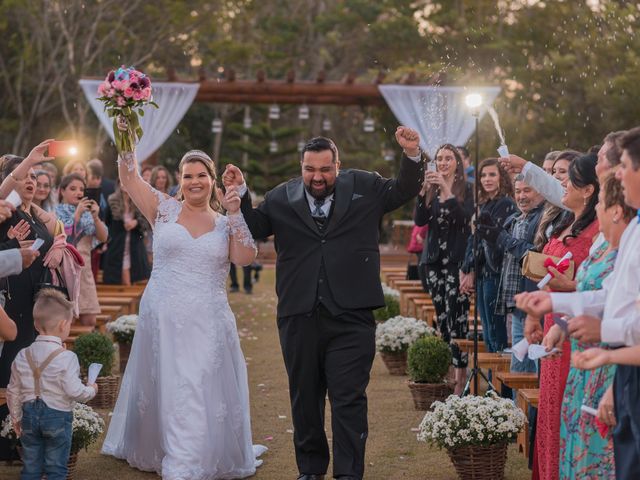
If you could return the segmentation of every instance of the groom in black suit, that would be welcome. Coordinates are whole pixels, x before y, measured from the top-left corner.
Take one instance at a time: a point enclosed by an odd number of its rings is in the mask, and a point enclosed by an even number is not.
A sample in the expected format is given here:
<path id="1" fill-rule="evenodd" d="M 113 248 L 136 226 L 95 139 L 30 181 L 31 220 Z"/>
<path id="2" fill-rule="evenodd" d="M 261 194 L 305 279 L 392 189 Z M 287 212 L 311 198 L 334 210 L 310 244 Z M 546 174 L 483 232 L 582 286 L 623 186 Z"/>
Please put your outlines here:
<path id="1" fill-rule="evenodd" d="M 340 170 L 339 152 L 333 141 L 322 137 L 313 138 L 304 147 L 301 161 L 302 175 L 278 186 L 267 193 L 263 202 L 254 210 L 241 171 L 230 164 L 222 175 L 226 189 L 236 189 L 242 200 L 241 209 L 254 238 L 265 238 L 275 234 L 276 262 L 277 320 L 281 346 L 288 375 L 294 427 L 294 443 L 300 480 L 323 479 L 329 463 L 329 448 L 324 428 L 325 398 L 328 392 L 331 405 L 333 438 L 333 476 L 343 480 L 359 480 L 363 478 L 365 446 L 368 433 L 366 389 L 375 352 L 375 324 L 372 310 L 385 305 L 380 280 L 379 227 L 382 216 L 416 197 L 420 190 L 423 173 L 418 133 L 411 129 L 399 126 L 395 135 L 403 153 L 398 179 L 386 179 L 375 173 L 357 170 Z"/>

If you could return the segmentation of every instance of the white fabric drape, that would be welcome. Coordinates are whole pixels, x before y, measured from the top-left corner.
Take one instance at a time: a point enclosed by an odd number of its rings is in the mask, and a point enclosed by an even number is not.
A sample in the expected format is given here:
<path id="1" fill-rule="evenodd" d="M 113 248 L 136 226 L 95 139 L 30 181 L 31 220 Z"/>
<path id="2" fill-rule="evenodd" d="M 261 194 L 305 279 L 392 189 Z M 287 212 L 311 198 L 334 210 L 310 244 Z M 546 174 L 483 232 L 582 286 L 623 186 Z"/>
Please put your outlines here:
<path id="1" fill-rule="evenodd" d="M 417 130 L 421 138 L 421 148 L 433 158 L 438 147 L 444 143 L 450 143 L 454 145 L 464 145 L 473 133 L 475 128 L 475 121 L 465 103 L 465 96 L 472 92 L 481 94 L 483 98 L 483 104 L 478 111 L 481 119 L 500 92 L 500 87 L 480 87 L 476 88 L 466 87 L 413 86 L 395 85 L 380 85 L 379 88 L 388 105 L 400 123 Z"/>
<path id="2" fill-rule="evenodd" d="M 136 155 L 139 162 L 143 161 L 159 148 L 171 134 L 179 123 L 193 102 L 199 88 L 199 83 L 179 83 L 156 82 L 152 83 L 153 99 L 161 108 L 157 109 L 151 106 L 145 107 L 145 115 L 139 119 L 144 134 L 136 148 Z M 83 79 L 79 82 L 88 101 L 112 140 L 114 140 L 112 121 L 104 110 L 103 102 L 97 100 L 98 95 L 97 90 L 102 80 L 91 80 Z"/>

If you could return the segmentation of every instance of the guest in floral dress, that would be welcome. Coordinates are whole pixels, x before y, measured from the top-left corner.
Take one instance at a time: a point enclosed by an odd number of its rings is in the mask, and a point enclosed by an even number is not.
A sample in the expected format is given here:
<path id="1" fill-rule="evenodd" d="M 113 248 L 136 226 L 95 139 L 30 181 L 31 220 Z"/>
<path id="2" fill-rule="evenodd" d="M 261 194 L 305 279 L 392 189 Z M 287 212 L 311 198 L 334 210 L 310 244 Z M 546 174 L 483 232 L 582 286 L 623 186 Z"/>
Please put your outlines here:
<path id="1" fill-rule="evenodd" d="M 544 254 L 561 257 L 571 251 L 576 268 L 588 257 L 590 248 L 599 230 L 595 209 L 598 199 L 599 185 L 595 170 L 597 159 L 595 153 L 579 157 L 572 161 L 569 168 L 569 177 L 565 184 L 566 192 L 562 199 L 563 204 L 570 210 L 555 227 L 550 239 L 543 249 Z M 568 340 L 562 343 L 562 353 L 553 357 L 547 357 L 541 362 L 539 411 L 537 418 L 533 473 L 534 477 L 543 480 L 558 480 L 559 474 L 560 413 L 570 363 L 570 344 Z M 555 276 L 548 285 L 552 291 L 576 291 L 576 282 L 556 270 L 552 270 Z M 541 328 L 537 319 L 527 317 L 525 333 L 530 342 L 536 338 L 531 332 Z M 545 336 L 554 324 L 552 314 L 545 315 L 543 329 Z"/>
<path id="2" fill-rule="evenodd" d="M 81 273 L 79 303 L 79 321 L 84 325 L 96 325 L 96 315 L 100 313 L 95 283 L 91 267 L 91 251 L 96 245 L 107 241 L 108 233 L 106 226 L 99 217 L 99 206 L 95 201 L 84 198 L 85 182 L 80 175 L 73 173 L 62 178 L 59 190 L 59 196 L 60 204 L 56 206 L 56 214 L 63 224 L 67 235 L 67 242 L 76 246 L 84 261 Z"/>
<path id="3" fill-rule="evenodd" d="M 463 390 L 468 362 L 468 358 L 459 348 L 453 340 L 457 338 L 465 338 L 468 331 L 468 321 L 469 301 L 468 296 L 460 291 L 459 270 L 464 259 L 467 240 L 470 234 L 470 222 L 474 209 L 472 186 L 466 182 L 462 160 L 457 149 L 453 145 L 445 144 L 436 152 L 436 161 L 437 171 L 426 171 L 423 189 L 418 199 L 414 220 L 417 226 L 429 225 L 428 232 L 420 262 L 420 269 L 427 272 L 425 282 L 435 308 L 438 328 L 442 337 L 451 346 L 456 382 L 455 393 L 460 394 Z"/>
<path id="4" fill-rule="evenodd" d="M 581 412 L 580 407 L 584 405 L 597 409 L 603 397 L 612 393 L 606 391 L 611 388 L 616 365 L 608 365 L 592 370 L 582 370 L 571 367 L 567 381 L 561 413 L 560 464 L 560 479 L 586 478 L 615 479 L 615 471 L 613 442 L 610 430 L 603 436 L 599 433 L 594 416 Z M 576 276 L 578 291 L 597 290 L 602 289 L 602 282 L 613 270 L 618 247 L 622 235 L 629 223 L 635 216 L 635 211 L 626 205 L 621 185 L 612 172 L 602 179 L 602 188 L 599 195 L 599 202 L 596 208 L 600 229 L 606 240 L 582 265 Z M 583 342 L 576 338 L 571 338 L 571 352 L 580 352 L 593 347 L 607 348 L 605 344 Z M 556 337 L 558 342 L 564 341 L 564 333 L 557 325 L 553 327 L 547 337 Z"/>

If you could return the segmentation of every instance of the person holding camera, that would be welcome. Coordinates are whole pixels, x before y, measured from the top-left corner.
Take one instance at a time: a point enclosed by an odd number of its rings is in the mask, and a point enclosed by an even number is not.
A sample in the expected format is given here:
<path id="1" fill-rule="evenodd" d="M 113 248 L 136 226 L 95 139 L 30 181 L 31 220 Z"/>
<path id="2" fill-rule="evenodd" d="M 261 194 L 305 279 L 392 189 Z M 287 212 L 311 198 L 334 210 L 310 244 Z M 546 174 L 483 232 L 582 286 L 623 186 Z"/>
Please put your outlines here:
<path id="1" fill-rule="evenodd" d="M 63 223 L 68 242 L 76 246 L 84 261 L 84 265 L 81 270 L 79 304 L 79 319 L 82 325 L 95 325 L 96 317 L 100 310 L 95 283 L 91 267 L 91 251 L 96 245 L 107 241 L 108 235 L 108 229 L 104 223 L 99 217 L 100 208 L 97 202 L 85 197 L 85 181 L 80 175 L 73 173 L 62 178 L 59 189 L 59 204 L 56 208 L 56 214 Z"/>

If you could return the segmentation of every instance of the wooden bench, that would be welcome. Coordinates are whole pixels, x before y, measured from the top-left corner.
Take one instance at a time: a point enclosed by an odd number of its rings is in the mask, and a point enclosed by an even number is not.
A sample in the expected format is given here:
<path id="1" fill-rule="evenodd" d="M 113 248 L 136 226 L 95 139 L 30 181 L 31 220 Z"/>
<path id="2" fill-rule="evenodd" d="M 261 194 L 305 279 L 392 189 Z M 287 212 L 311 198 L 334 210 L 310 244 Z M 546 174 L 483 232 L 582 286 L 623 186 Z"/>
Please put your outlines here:
<path id="1" fill-rule="evenodd" d="M 538 408 L 540 391 L 539 389 L 519 389 L 517 392 L 517 405 L 524 413 L 526 417 L 525 424 L 523 428 L 517 437 L 517 442 L 518 450 L 524 454 L 525 458 L 529 458 L 530 449 L 529 440 L 529 425 L 528 421 L 529 407 L 532 406 Z"/>
<path id="2" fill-rule="evenodd" d="M 538 389 L 538 373 L 518 372 L 499 372 L 495 374 L 496 384 L 496 388 L 499 392 L 503 385 L 514 390 L 527 389 Z"/>
<path id="3" fill-rule="evenodd" d="M 133 314 L 137 314 L 137 303 L 138 301 L 134 298 L 129 297 L 107 296 L 102 296 L 99 293 L 98 298 L 101 307 L 105 306 L 119 306 L 122 310 L 124 315 Z"/>
<path id="4" fill-rule="evenodd" d="M 462 352 L 472 354 L 474 350 L 474 341 L 467 339 L 454 339 L 453 341 L 458 345 Z M 483 341 L 479 339 L 478 342 L 478 353 L 486 352 L 486 346 Z"/>
<path id="5" fill-rule="evenodd" d="M 100 306 L 101 310 L 101 314 L 105 315 L 109 315 L 114 319 L 120 316 L 125 314 L 123 309 L 122 306 L 116 305 L 105 305 L 101 304 Z"/>
<path id="6" fill-rule="evenodd" d="M 413 300 L 422 298 L 426 299 L 430 298 L 429 295 L 423 292 L 421 288 L 413 287 L 411 288 L 407 288 L 400 291 L 400 313 L 405 316 L 409 316 L 409 311 L 410 305 Z M 417 319 L 417 313 L 414 307 L 414 315 Z"/>

